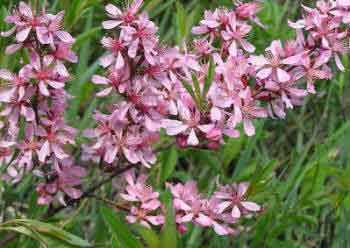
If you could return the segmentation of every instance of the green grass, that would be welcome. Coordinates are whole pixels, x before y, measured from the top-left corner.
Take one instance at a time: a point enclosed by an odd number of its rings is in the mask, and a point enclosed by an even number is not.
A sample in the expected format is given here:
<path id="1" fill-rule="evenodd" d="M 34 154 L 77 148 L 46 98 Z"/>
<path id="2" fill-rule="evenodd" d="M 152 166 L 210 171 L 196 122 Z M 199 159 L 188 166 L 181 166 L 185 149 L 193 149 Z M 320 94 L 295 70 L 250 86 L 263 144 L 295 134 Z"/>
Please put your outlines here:
<path id="1" fill-rule="evenodd" d="M 252 138 L 243 137 L 228 141 L 219 153 L 189 150 L 181 151 L 166 151 L 159 163 L 151 171 L 154 187 L 163 188 L 164 179 L 186 181 L 190 179 L 197 179 L 202 192 L 211 192 L 218 177 L 221 182 L 229 182 L 247 180 L 252 183 L 250 196 L 265 207 L 265 212 L 255 219 L 247 220 L 242 224 L 250 227 L 249 232 L 243 232 L 237 237 L 219 237 L 213 232 L 190 226 L 189 232 L 179 237 L 178 247 L 202 248 L 245 247 L 276 247 L 291 248 L 310 247 L 341 248 L 350 247 L 350 107 L 349 60 L 345 57 L 347 72 L 336 76 L 332 82 L 317 82 L 318 94 L 307 99 L 302 107 L 289 112 L 285 120 L 266 120 L 257 122 L 257 135 Z M 99 25 L 105 17 L 103 7 L 108 1 L 92 0 L 58 0 L 49 2 L 54 10 L 65 9 L 67 17 L 65 25 L 78 39 L 75 49 L 80 58 L 79 63 L 73 67 L 74 80 L 69 87 L 69 92 L 76 97 L 70 104 L 66 117 L 69 123 L 82 130 L 92 125 L 91 113 L 101 103 L 93 97 L 95 88 L 88 79 L 99 70 L 96 60 L 103 53 L 99 41 L 103 33 Z M 230 6 L 231 0 L 212 1 L 208 0 L 151 0 L 146 2 L 145 8 L 160 27 L 161 42 L 181 45 L 183 37 L 191 41 L 190 29 L 200 19 L 204 9 L 220 6 Z M 120 241 L 113 239 L 100 211 L 101 202 L 90 199 L 73 210 L 65 211 L 50 219 L 56 225 L 87 240 L 96 247 L 119 247 Z M 267 30 L 255 29 L 250 38 L 260 52 L 274 39 L 288 40 L 294 37 L 294 33 L 287 27 L 287 19 L 295 19 L 299 14 L 299 7 L 295 0 L 280 1 L 264 0 L 264 9 L 260 16 L 263 22 L 269 26 Z M 0 221 L 22 217 L 34 219 L 38 218 L 47 211 L 47 207 L 38 207 L 35 202 L 34 178 L 27 177 L 17 185 L 8 185 L 0 180 Z M 10 62 L 16 58 L 4 56 L 4 48 L 8 40 L 0 38 L 0 67 L 15 69 L 16 65 Z M 38 247 L 37 242 L 22 236 L 7 245 L 8 248 L 23 247 L 30 248 Z M 0 4 L 0 29 L 7 27 L 2 20 L 10 7 L 15 5 L 18 1 L 2 0 Z M 109 184 L 99 192 L 99 196 L 113 199 L 118 189 Z M 91 180 L 98 180 L 101 172 L 95 167 L 91 173 Z M 0 242 L 7 234 L 0 233 Z M 91 184 L 87 178 L 85 186 Z M 174 159 L 169 162 L 168 156 Z"/>

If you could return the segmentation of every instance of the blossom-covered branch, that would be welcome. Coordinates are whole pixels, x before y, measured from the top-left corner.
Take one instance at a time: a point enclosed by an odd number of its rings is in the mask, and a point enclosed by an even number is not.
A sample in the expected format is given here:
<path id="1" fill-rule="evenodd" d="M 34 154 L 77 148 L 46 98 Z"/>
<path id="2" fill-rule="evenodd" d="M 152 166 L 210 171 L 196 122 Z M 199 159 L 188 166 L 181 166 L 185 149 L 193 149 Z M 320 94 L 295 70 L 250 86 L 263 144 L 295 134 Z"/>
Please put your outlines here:
<path id="1" fill-rule="evenodd" d="M 104 75 L 96 75 L 92 77 L 93 84 L 106 86 L 96 95 L 100 97 L 116 94 L 123 99 L 107 109 L 107 113 L 96 112 L 97 128 L 86 131 L 86 135 L 95 141 L 85 149 L 85 157 L 97 161 L 102 158 L 106 162 L 114 166 L 119 160 L 126 160 L 133 164 L 142 163 L 147 168 L 157 160 L 152 146 L 158 139 L 160 130 L 164 128 L 168 135 L 175 136 L 180 148 L 192 147 L 215 149 L 224 143 L 224 136 L 235 138 L 241 135 L 240 130 L 241 124 L 246 135 L 251 136 L 255 134 L 254 119 L 273 117 L 285 118 L 286 110 L 301 105 L 305 97 L 316 92 L 314 85 L 315 80 L 322 79 L 330 80 L 333 76 L 329 63 L 333 57 L 339 70 L 344 71 L 340 56 L 349 52 L 349 20 L 350 6 L 349 1 L 318 1 L 317 8 L 313 9 L 303 6 L 305 13 L 303 19 L 289 25 L 297 30 L 297 39 L 284 42 L 277 40 L 273 41 L 264 55 L 254 55 L 255 47 L 247 39 L 253 24 L 265 27 L 255 15 L 261 10 L 261 4 L 256 2 L 246 3 L 238 2 L 234 11 L 222 8 L 212 11 L 206 11 L 204 19 L 192 31 L 197 38 L 193 41 L 193 50 L 189 50 L 185 43 L 182 48 L 162 46 L 158 41 L 156 25 L 148 17 L 146 13 L 139 13 L 143 1 L 137 0 L 122 11 L 111 3 L 105 7 L 110 20 L 103 22 L 103 27 L 111 33 L 100 41 L 109 54 L 100 61 L 101 66 L 106 69 Z M 192 222 L 201 226 L 212 226 L 218 234 L 231 234 L 236 232 L 231 227 L 241 216 L 253 211 L 260 211 L 260 206 L 251 202 L 245 202 L 242 198 L 248 188 L 246 184 L 224 186 L 209 199 L 203 200 L 198 193 L 194 181 L 184 185 L 169 185 L 173 195 L 179 230 L 185 230 L 183 223 Z M 127 220 L 132 223 L 138 221 L 146 226 L 163 224 L 164 218 L 158 211 L 161 207 L 157 193 L 145 185 L 145 177 L 141 176 L 136 182 L 129 174 L 128 180 L 127 194 L 122 195 L 124 200 L 138 203 L 131 207 Z M 230 214 L 225 213 L 229 209 Z"/>
<path id="2" fill-rule="evenodd" d="M 199 192 L 195 181 L 190 181 L 185 184 L 178 183 L 174 184 L 167 183 L 167 187 L 171 190 L 175 212 L 177 227 L 180 232 L 186 232 L 187 228 L 186 223 L 193 223 L 198 226 L 208 228 L 212 227 L 217 234 L 222 235 L 230 235 L 237 234 L 238 231 L 236 227 L 241 218 L 262 210 L 261 206 L 255 203 L 246 200 L 246 195 L 249 185 L 248 183 L 243 183 L 221 186 L 218 191 L 214 192 L 212 196 L 208 198 L 203 197 Z M 147 177 L 143 174 L 136 178 L 133 169 L 124 174 L 127 182 L 126 192 L 120 194 L 121 199 L 131 207 L 126 219 L 130 223 L 139 223 L 147 227 L 158 226 L 164 224 L 164 217 L 166 209 L 161 203 L 159 199 L 159 193 L 154 191 L 152 187 L 146 184 Z"/>
<path id="3" fill-rule="evenodd" d="M 44 7 L 40 15 L 24 2 L 20 2 L 18 8 L 13 11 L 12 15 L 6 17 L 5 21 L 13 26 L 9 31 L 0 33 L 5 37 L 14 37 L 15 43 L 10 45 L 6 49 L 6 54 L 12 54 L 23 48 L 29 54 L 29 62 L 25 57 L 18 63 L 24 65 L 17 72 L 11 72 L 5 69 L 0 69 L 0 78 L 3 83 L 1 88 L 0 99 L 2 109 L 0 116 L 4 117 L 2 124 L 2 133 L 0 145 L 2 151 L 1 158 L 3 166 L 7 166 L 7 174 L 2 178 L 12 182 L 19 182 L 26 174 L 31 172 L 41 178 L 42 183 L 37 186 L 38 204 L 49 204 L 56 195 L 61 203 L 65 205 L 65 194 L 72 198 L 77 198 L 81 197 L 81 191 L 75 187 L 81 183 L 80 178 L 85 176 L 85 170 L 81 167 L 75 165 L 73 157 L 65 147 L 69 145 L 74 145 L 77 131 L 66 124 L 63 115 L 67 105 L 67 100 L 72 97 L 63 89 L 72 78 L 64 63 L 75 63 L 79 60 L 71 49 L 75 39 L 68 33 L 62 30 L 62 23 L 65 12 L 60 12 L 55 15 L 47 13 Z"/>

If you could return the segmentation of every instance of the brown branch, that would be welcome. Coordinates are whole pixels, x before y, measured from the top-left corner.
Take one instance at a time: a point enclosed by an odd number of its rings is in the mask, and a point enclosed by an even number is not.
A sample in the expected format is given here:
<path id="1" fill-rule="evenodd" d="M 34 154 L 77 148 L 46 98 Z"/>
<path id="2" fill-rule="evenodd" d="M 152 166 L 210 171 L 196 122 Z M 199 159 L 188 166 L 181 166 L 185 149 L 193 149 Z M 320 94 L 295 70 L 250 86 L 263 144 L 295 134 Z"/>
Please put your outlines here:
<path id="1" fill-rule="evenodd" d="M 5 240 L 0 241 L 0 248 L 4 248 L 5 246 L 6 245 L 14 240 L 18 237 L 18 234 L 16 233 L 10 233 L 3 239 Z"/>
<path id="2" fill-rule="evenodd" d="M 78 199 L 71 199 L 67 201 L 67 205 L 65 206 L 61 206 L 54 208 L 50 209 L 43 217 L 43 219 L 46 219 L 56 214 L 62 210 L 79 202 L 83 199 L 86 198 L 92 197 L 94 192 L 98 190 L 100 188 L 105 184 L 109 182 L 114 178 L 119 175 L 135 167 L 136 165 L 137 164 L 132 164 L 122 168 L 118 169 L 103 180 L 94 185 L 85 191 L 83 192 L 82 196 Z"/>

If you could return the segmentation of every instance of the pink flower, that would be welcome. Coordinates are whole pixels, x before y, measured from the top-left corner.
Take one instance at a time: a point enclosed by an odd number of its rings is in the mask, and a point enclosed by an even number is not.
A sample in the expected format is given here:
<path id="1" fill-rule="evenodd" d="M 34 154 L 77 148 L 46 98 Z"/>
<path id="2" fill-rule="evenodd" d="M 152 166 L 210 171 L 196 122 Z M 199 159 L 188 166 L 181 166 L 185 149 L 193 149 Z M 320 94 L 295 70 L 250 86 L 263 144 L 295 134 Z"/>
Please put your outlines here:
<path id="1" fill-rule="evenodd" d="M 138 222 L 142 225 L 148 228 L 150 228 L 150 224 L 155 225 L 155 226 L 162 225 L 165 221 L 165 219 L 163 215 L 152 215 L 152 211 L 151 211 L 147 209 L 132 207 L 129 213 L 126 217 L 127 222 L 133 224 L 137 222 Z"/>
<path id="2" fill-rule="evenodd" d="M 145 185 L 147 178 L 144 174 L 135 179 L 135 175 L 133 170 L 126 172 L 125 176 L 128 183 L 128 185 L 126 188 L 126 194 L 121 193 L 120 195 L 124 200 L 132 202 L 136 202 L 140 203 L 140 207 L 144 209 L 150 210 L 154 210 L 158 209 L 161 205 L 161 204 L 158 198 L 159 198 L 159 193 L 153 191 L 152 187 Z"/>
<path id="3" fill-rule="evenodd" d="M 33 89 L 28 87 L 26 91 L 16 88 L 18 87 L 13 87 L 9 90 L 6 90 L 0 93 L 0 102 L 5 103 L 5 107 L 0 111 L 0 116 L 6 116 L 8 121 L 10 125 L 8 131 L 11 136 L 17 136 L 19 129 L 19 117 L 22 116 L 24 117 L 26 121 L 31 122 L 35 120 L 35 114 L 30 102 L 30 99 L 33 95 Z"/>
<path id="4" fill-rule="evenodd" d="M 16 40 L 21 43 L 25 41 L 28 37 L 30 32 L 34 29 L 43 25 L 44 25 L 45 21 L 44 17 L 38 16 L 34 16 L 32 11 L 30 7 L 25 3 L 20 1 L 19 5 L 18 12 L 11 16 L 6 17 L 5 21 L 11 24 L 15 24 L 15 25 L 12 29 L 7 32 L 0 33 L 2 34 L 0 35 L 7 37 L 11 35 L 16 32 Z M 37 35 L 39 38 L 39 35 L 37 31 Z"/>
<path id="5" fill-rule="evenodd" d="M 261 207 L 257 204 L 253 202 L 247 201 L 245 199 L 245 195 L 248 189 L 249 185 L 246 183 L 239 183 L 238 185 L 234 184 L 230 186 L 222 186 L 218 192 L 215 192 L 214 196 L 222 201 L 218 207 L 221 213 L 225 211 L 229 208 L 231 212 L 231 216 L 235 219 L 239 219 L 242 215 L 246 215 L 250 212 L 256 212 L 261 210 Z"/>
<path id="6" fill-rule="evenodd" d="M 203 20 L 199 23 L 202 25 L 193 28 L 192 31 L 193 34 L 198 35 L 210 34 L 211 39 L 213 39 L 216 34 L 215 32 L 218 27 L 220 27 L 221 24 L 218 19 L 218 15 L 217 11 L 213 13 L 213 12 L 206 10 L 204 14 L 204 20 Z"/>
<path id="7" fill-rule="evenodd" d="M 121 93 L 125 93 L 126 88 L 130 77 L 128 69 L 122 70 L 117 70 L 113 68 L 109 68 L 107 77 L 102 76 L 98 75 L 94 75 L 91 79 L 94 84 L 99 85 L 107 85 L 108 87 L 96 94 L 99 97 L 103 97 L 109 95 L 114 89 L 116 93 L 117 92 Z"/>
<path id="8" fill-rule="evenodd" d="M 194 107 L 191 109 L 182 102 L 180 100 L 178 103 L 178 108 L 180 120 L 166 119 L 162 120 L 162 127 L 166 130 L 167 134 L 172 136 L 181 134 L 185 134 L 187 137 L 187 145 L 192 146 L 196 146 L 199 144 L 199 140 L 197 136 L 198 131 L 205 133 L 209 131 L 214 125 L 208 124 L 204 125 L 200 124 L 200 112 Z"/>
<path id="9" fill-rule="evenodd" d="M 336 3 L 336 8 L 330 12 L 332 14 L 339 17 L 342 17 L 342 19 L 345 24 L 349 24 L 350 22 L 350 1 L 348 0 L 337 0 Z"/>
<path id="10" fill-rule="evenodd" d="M 78 59 L 77 55 L 71 50 L 72 48 L 72 44 L 69 44 L 61 42 L 57 44 L 57 45 L 52 53 L 45 56 L 44 59 L 46 61 L 53 61 L 50 63 L 54 64 L 54 69 L 60 76 L 65 77 L 69 77 L 70 75 L 66 67 L 63 62 L 66 61 L 72 63 L 77 63 Z"/>
<path id="11" fill-rule="evenodd" d="M 240 1 L 239 1 L 236 3 L 237 7 L 235 11 L 236 12 L 238 17 L 244 19 L 248 18 L 249 19 L 258 25 L 263 28 L 267 28 L 266 27 L 265 25 L 261 23 L 260 19 L 256 16 L 258 12 L 260 12 L 262 8 L 261 3 L 257 2 L 254 2 L 244 3 Z"/>
<path id="12" fill-rule="evenodd" d="M 290 80 L 291 76 L 282 65 L 290 65 L 296 64 L 299 62 L 301 54 L 298 54 L 294 56 L 286 57 L 284 49 L 283 49 L 281 41 L 273 41 L 270 47 L 265 50 L 268 52 L 268 57 L 258 56 L 252 56 L 250 59 L 251 63 L 257 67 L 258 71 L 257 78 L 261 79 L 265 79 L 270 77 L 274 80 L 282 83 Z"/>
<path id="13" fill-rule="evenodd" d="M 204 201 L 203 204 L 203 210 L 206 214 L 211 220 L 211 225 L 216 233 L 219 235 L 231 235 L 236 234 L 235 230 L 228 225 L 230 224 L 234 224 L 235 220 L 233 219 L 228 221 L 228 218 L 225 216 L 220 212 L 220 201 L 218 198 L 212 197 L 211 198 Z"/>
<path id="14" fill-rule="evenodd" d="M 66 203 L 64 195 L 65 194 L 73 199 L 78 199 L 82 196 L 83 192 L 75 187 L 80 185 L 82 177 L 86 176 L 86 172 L 84 168 L 77 166 L 73 165 L 71 160 L 67 159 L 69 160 L 64 160 L 59 163 L 57 160 L 53 160 L 55 170 L 46 175 L 43 173 L 37 173 L 41 176 L 53 178 L 47 183 L 42 183 L 37 186 L 37 191 L 39 195 L 38 202 L 39 205 L 43 205 L 50 204 L 53 200 L 56 195 L 61 204 L 66 206 Z"/>
<path id="15" fill-rule="evenodd" d="M 64 124 L 62 120 L 52 120 L 44 119 L 43 122 L 45 125 L 45 127 L 41 126 L 38 126 L 37 131 L 37 135 L 42 138 L 43 143 L 40 149 L 38 158 L 40 162 L 46 162 L 47 158 L 53 154 L 55 158 L 61 160 L 69 158 L 69 154 L 64 151 L 63 147 L 65 144 L 69 144 L 74 145 L 75 143 L 74 138 L 76 134 L 76 130 Z"/>
<path id="16" fill-rule="evenodd" d="M 34 156 L 39 156 L 40 144 L 36 139 L 35 132 L 35 128 L 33 124 L 28 124 L 25 128 L 25 135 L 24 139 L 17 144 L 17 148 L 19 149 L 19 153 L 15 160 L 12 162 L 13 168 L 16 168 L 16 173 L 13 173 L 9 175 L 13 177 L 18 177 L 18 171 L 21 171 L 23 176 L 24 172 L 28 172 L 32 170 L 34 166 L 33 162 Z"/>
<path id="17" fill-rule="evenodd" d="M 113 39 L 109 37 L 103 37 L 101 41 L 102 45 L 112 53 L 101 59 L 100 64 L 100 65 L 106 68 L 107 67 L 114 63 L 114 69 L 118 70 L 123 68 L 125 66 L 125 62 L 122 54 L 126 47 L 127 43 L 120 39 L 122 38 L 117 39 Z"/>
<path id="18" fill-rule="evenodd" d="M 194 224 L 204 227 L 212 226 L 212 220 L 207 216 L 203 213 L 202 200 L 198 192 L 196 184 L 194 181 L 190 181 L 183 185 L 179 183 L 174 186 L 169 184 L 167 185 L 170 189 L 174 199 L 173 201 L 175 210 L 177 211 L 176 218 L 176 223 L 181 224 L 193 221 Z"/>
<path id="19" fill-rule="evenodd" d="M 87 137 L 96 139 L 96 141 L 91 148 L 95 150 L 102 150 L 104 154 L 103 155 L 103 160 L 107 163 L 111 164 L 116 161 L 120 160 L 120 155 L 124 155 L 125 157 L 130 163 L 135 164 L 139 162 L 139 158 L 135 152 L 136 146 L 142 142 L 141 138 L 137 133 L 133 133 L 131 128 L 128 130 L 124 129 L 123 124 L 120 122 L 124 120 L 122 119 L 117 121 L 116 116 L 103 115 L 99 113 L 95 113 L 95 118 L 99 123 L 98 127 L 95 129 L 86 130 L 84 133 Z M 120 110 L 115 112 L 122 115 L 127 113 L 128 107 L 124 110 L 118 109 Z"/>
<path id="20" fill-rule="evenodd" d="M 12 159 L 13 153 L 14 152 L 13 148 L 16 143 L 12 141 L 8 141 L 2 140 L 0 142 L 0 165 L 5 165 L 9 163 L 10 163 L 11 159 Z M 11 174 L 12 174 L 10 170 L 8 173 Z"/>
<path id="21" fill-rule="evenodd" d="M 37 81 L 38 85 L 39 91 L 42 95 L 47 97 L 50 96 L 50 92 L 48 86 L 52 87 L 54 89 L 59 89 L 64 88 L 65 84 L 57 79 L 57 72 L 52 69 L 51 66 L 53 61 L 53 57 L 44 57 L 43 61 L 41 63 L 41 58 L 35 53 L 33 53 L 30 58 L 31 62 L 29 66 L 32 70 L 30 77 Z"/>
<path id="22" fill-rule="evenodd" d="M 248 86 L 245 90 L 240 93 L 242 100 L 240 105 L 234 107 L 234 113 L 230 118 L 228 121 L 229 125 L 233 126 L 234 128 L 239 122 L 243 121 L 244 130 L 247 135 L 251 136 L 255 134 L 255 128 L 253 124 L 253 120 L 257 118 L 265 118 L 267 117 L 267 113 L 265 109 L 261 107 L 256 106 L 256 103 L 254 99 L 251 94 L 251 90 Z"/>
<path id="23" fill-rule="evenodd" d="M 64 11 L 62 11 L 55 15 L 47 14 L 46 17 L 48 20 L 48 24 L 44 26 L 40 26 L 36 27 L 36 31 L 38 36 L 38 40 L 43 44 L 50 44 L 54 49 L 56 39 L 60 40 L 62 42 L 70 44 L 74 43 L 74 40 L 72 36 L 67 32 L 61 30 L 61 27 L 64 16 Z"/>
<path id="24" fill-rule="evenodd" d="M 145 184 L 147 179 L 147 177 L 143 175 L 139 176 L 136 180 L 135 175 L 133 169 L 125 173 L 125 175 L 128 185 L 126 188 L 126 194 L 119 194 L 124 200 L 134 203 L 132 204 L 138 203 L 138 207 L 132 206 L 129 214 L 125 219 L 130 223 L 140 222 L 143 226 L 150 227 L 149 222 L 153 225 L 160 225 L 164 223 L 164 215 L 155 215 L 155 211 L 159 209 L 161 206 L 159 199 L 159 193 L 153 191 L 152 187 Z"/>
<path id="25" fill-rule="evenodd" d="M 238 54 L 238 46 L 240 46 L 246 51 L 252 53 L 255 51 L 255 47 L 244 39 L 245 36 L 251 31 L 252 27 L 243 22 L 239 22 L 236 17 L 236 13 L 232 13 L 229 17 L 230 23 L 226 30 L 221 32 L 221 34 L 224 40 L 229 42 L 228 43 L 228 49 L 231 56 L 237 56 Z"/>
<path id="26" fill-rule="evenodd" d="M 332 75 L 329 68 L 324 64 L 328 62 L 329 58 L 329 53 L 325 52 L 322 52 L 320 56 L 316 58 L 313 65 L 311 64 L 312 62 L 311 58 L 307 55 L 302 57 L 302 60 L 301 60 L 303 67 L 300 72 L 298 68 L 296 72 L 301 74 L 300 76 L 306 77 L 307 83 L 307 89 L 309 93 L 315 94 L 316 92 L 314 86 L 314 80 L 323 79 L 331 79 Z M 321 65 L 323 67 L 320 69 Z"/>
<path id="27" fill-rule="evenodd" d="M 108 16 L 113 19 L 112 20 L 104 21 L 101 25 L 106 29 L 112 29 L 117 27 L 121 25 L 129 25 L 137 19 L 136 15 L 140 8 L 142 4 L 143 0 L 134 0 L 131 5 L 122 12 L 119 8 L 112 4 L 110 4 L 106 5 L 105 9 L 108 14 Z"/>
<path id="28" fill-rule="evenodd" d="M 277 83 L 271 80 L 269 80 L 265 82 L 265 88 L 270 91 L 277 95 L 278 99 L 280 97 L 283 102 L 286 106 L 288 108 L 293 108 L 294 104 L 293 103 L 298 100 L 298 99 L 303 98 L 308 95 L 308 92 L 305 90 L 297 88 L 296 84 L 292 79 L 290 82 L 282 83 Z M 263 92 L 259 97 L 263 96 L 264 94 Z"/>
<path id="29" fill-rule="evenodd" d="M 156 35 L 158 28 L 155 24 L 148 19 L 147 15 L 140 15 L 138 19 L 135 22 L 135 27 L 131 26 L 122 26 L 121 36 L 128 44 L 128 54 L 130 58 L 135 58 L 139 50 L 143 50 L 144 55 L 146 59 L 150 64 L 154 64 L 154 60 L 153 55 L 154 57 L 155 52 L 154 50 L 158 41 L 158 37 Z"/>

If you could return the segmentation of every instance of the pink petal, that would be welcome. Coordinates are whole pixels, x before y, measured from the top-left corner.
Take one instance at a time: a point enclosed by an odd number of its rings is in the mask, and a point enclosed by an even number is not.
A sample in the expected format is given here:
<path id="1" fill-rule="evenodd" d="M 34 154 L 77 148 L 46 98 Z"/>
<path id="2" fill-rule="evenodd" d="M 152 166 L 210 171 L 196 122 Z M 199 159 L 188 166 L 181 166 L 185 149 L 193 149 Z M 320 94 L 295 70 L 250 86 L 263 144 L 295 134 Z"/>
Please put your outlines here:
<path id="1" fill-rule="evenodd" d="M 249 202 L 245 201 L 240 203 L 242 204 L 241 205 L 246 209 L 250 211 L 257 212 L 255 211 L 260 211 L 261 209 L 261 207 L 257 204 L 253 202 Z"/>
<path id="2" fill-rule="evenodd" d="M 137 51 L 138 49 L 139 43 L 139 39 L 137 39 L 133 41 L 129 47 L 128 51 L 128 55 L 132 58 L 135 58 L 136 56 Z"/>
<path id="3" fill-rule="evenodd" d="M 102 22 L 102 24 L 103 28 L 108 30 L 111 29 L 115 28 L 121 24 L 122 22 L 123 21 L 110 20 Z"/>
<path id="4" fill-rule="evenodd" d="M 243 122 L 244 126 L 245 133 L 249 136 L 251 136 L 255 135 L 255 127 L 253 125 L 252 121 L 250 119 L 244 118 Z"/>
<path id="5" fill-rule="evenodd" d="M 254 65 L 259 67 L 269 64 L 269 61 L 263 56 L 250 56 L 249 61 L 251 63 Z"/>
<path id="6" fill-rule="evenodd" d="M 107 150 L 104 156 L 104 161 L 110 164 L 114 162 L 115 159 L 118 152 L 118 148 L 116 146 L 115 148 L 111 148 L 107 149 Z"/>
<path id="7" fill-rule="evenodd" d="M 199 144 L 199 141 L 196 134 L 194 129 L 192 128 L 189 135 L 187 140 L 187 144 L 191 146 L 195 146 Z"/>
<path id="8" fill-rule="evenodd" d="M 0 69 L 0 78 L 4 80 L 9 81 L 13 80 L 13 76 L 11 72 L 7 70 L 3 69 Z"/>
<path id="9" fill-rule="evenodd" d="M 62 160 L 67 158 L 69 157 L 68 154 L 66 154 L 60 146 L 56 144 L 52 144 L 51 147 L 53 152 L 57 158 Z"/>
<path id="10" fill-rule="evenodd" d="M 164 119 L 166 120 L 162 120 L 161 126 L 166 129 L 167 134 L 171 136 L 173 136 L 183 132 L 186 130 L 187 130 L 188 126 L 183 124 L 181 121 L 174 120 L 168 119 Z"/>
<path id="11" fill-rule="evenodd" d="M 221 213 L 224 212 L 231 204 L 231 202 L 227 201 L 223 201 L 225 202 L 221 202 L 218 206 L 216 210 L 219 212 L 217 213 Z"/>
<path id="12" fill-rule="evenodd" d="M 124 155 L 130 163 L 135 164 L 139 162 L 140 161 L 138 157 L 135 152 L 125 148 L 123 148 L 123 153 Z"/>
<path id="13" fill-rule="evenodd" d="M 185 223 L 189 222 L 193 220 L 194 214 L 192 213 L 188 213 L 190 214 L 187 214 L 182 217 L 177 219 L 177 222 L 180 223 Z"/>
<path id="14" fill-rule="evenodd" d="M 115 62 L 115 56 L 112 54 L 110 54 L 101 59 L 99 64 L 103 67 L 105 68 L 109 66 L 113 63 L 114 60 Z"/>
<path id="15" fill-rule="evenodd" d="M 238 206 L 235 205 L 232 209 L 231 214 L 233 218 L 237 219 L 241 217 L 241 212 L 238 207 Z"/>
<path id="16" fill-rule="evenodd" d="M 41 94 L 45 96 L 50 96 L 50 94 L 46 85 L 43 81 L 40 81 L 39 84 L 39 89 Z"/>
<path id="17" fill-rule="evenodd" d="M 345 68 L 338 54 L 335 54 L 334 56 L 336 64 L 339 70 L 343 72 L 345 71 Z"/>
<path id="18" fill-rule="evenodd" d="M 238 186 L 238 196 L 239 196 L 241 197 L 245 195 L 249 187 L 249 184 L 247 183 L 239 183 Z"/>
<path id="19" fill-rule="evenodd" d="M 117 57 L 115 65 L 115 69 L 118 70 L 123 68 L 125 64 L 124 61 L 122 54 L 119 52 Z"/>
<path id="20" fill-rule="evenodd" d="M 59 61 L 58 60 L 55 68 L 57 70 L 58 74 L 64 77 L 69 77 L 69 73 L 67 69 L 64 64 Z"/>
<path id="21" fill-rule="evenodd" d="M 296 65 L 300 63 L 301 59 L 303 54 L 299 54 L 292 56 L 282 60 L 281 62 L 282 64 L 291 65 Z"/>
<path id="22" fill-rule="evenodd" d="M 64 187 L 63 190 L 68 196 L 74 199 L 79 199 L 82 195 L 83 194 L 82 191 L 79 190 L 71 187 Z"/>
<path id="23" fill-rule="evenodd" d="M 74 39 L 68 32 L 62 31 L 56 31 L 55 34 L 61 41 L 66 43 L 70 44 L 74 43 Z"/>
<path id="24" fill-rule="evenodd" d="M 64 88 L 65 84 L 61 82 L 53 81 L 51 81 L 51 80 L 46 82 L 52 87 L 56 89 L 59 89 Z"/>
<path id="25" fill-rule="evenodd" d="M 18 42 L 22 42 L 26 40 L 31 30 L 31 27 L 28 27 L 20 31 L 16 34 L 16 38 Z"/>
<path id="26" fill-rule="evenodd" d="M 160 203 L 159 201 L 155 199 L 156 200 L 152 200 L 146 203 L 144 203 L 140 206 L 144 209 L 150 210 L 154 210 L 160 207 Z"/>
<path id="27" fill-rule="evenodd" d="M 250 53 L 254 53 L 255 52 L 255 48 L 252 44 L 247 41 L 243 39 L 243 40 L 240 41 L 240 43 L 244 50 L 245 50 Z"/>
<path id="28" fill-rule="evenodd" d="M 164 216 L 158 215 L 160 216 L 148 216 L 146 217 L 147 221 L 148 221 L 153 225 L 161 225 L 163 224 L 165 219 L 164 220 Z"/>
<path id="29" fill-rule="evenodd" d="M 191 209 L 191 207 L 183 201 L 179 199 L 175 198 L 177 199 L 174 199 L 174 206 L 176 209 L 180 209 L 186 211 L 190 211 Z"/>
<path id="30" fill-rule="evenodd" d="M 261 79 L 265 79 L 269 77 L 270 76 L 272 72 L 272 68 L 266 68 L 261 70 L 257 73 L 256 77 L 257 75 L 257 78 Z"/>
<path id="31" fill-rule="evenodd" d="M 16 88 L 15 87 L 8 90 L 0 91 L 0 102 L 10 102 L 14 96 L 15 92 L 16 92 Z"/>
<path id="32" fill-rule="evenodd" d="M 224 235 L 228 235 L 229 233 L 227 229 L 228 228 L 224 228 L 226 227 L 215 222 L 213 222 L 213 226 L 214 230 L 217 234 L 222 236 Z"/>
<path id="33" fill-rule="evenodd" d="M 106 12 L 111 15 L 114 16 L 118 16 L 122 14 L 121 10 L 119 8 L 112 4 L 107 4 L 105 7 Z"/>
<path id="34" fill-rule="evenodd" d="M 38 26 L 40 27 L 36 27 L 36 32 L 38 39 L 41 44 L 48 44 L 50 43 L 50 39 L 47 28 L 46 27 L 42 27 Z"/>
<path id="35" fill-rule="evenodd" d="M 22 106 L 21 109 L 21 113 L 26 119 L 26 120 L 30 122 L 35 120 L 35 114 L 33 109 L 29 107 Z"/>
<path id="36" fill-rule="evenodd" d="M 16 26 L 15 26 L 9 30 L 5 32 L 1 32 L 0 35 L 3 37 L 8 37 L 12 35 L 16 30 Z"/>
<path id="37" fill-rule="evenodd" d="M 21 47 L 22 49 L 22 44 L 14 44 L 7 46 L 5 50 L 5 53 L 9 55 L 14 53 L 20 49 Z"/>
<path id="38" fill-rule="evenodd" d="M 278 68 L 277 69 L 277 77 L 279 81 L 283 83 L 284 82 L 288 82 L 291 78 L 291 77 L 285 70 Z"/>
<path id="39" fill-rule="evenodd" d="M 39 161 L 41 162 L 45 162 L 46 157 L 50 155 L 51 151 L 50 150 L 50 145 L 48 141 L 45 141 L 45 142 L 42 146 L 38 154 L 39 156 Z"/>
<path id="40" fill-rule="evenodd" d="M 108 78 L 98 75 L 93 75 L 92 79 L 91 79 L 94 84 L 99 85 L 107 85 L 111 82 L 110 81 Z"/>
<path id="41" fill-rule="evenodd" d="M 19 10 L 20 14 L 24 15 L 24 16 L 29 18 L 30 19 L 34 18 L 33 17 L 33 14 L 31 9 L 29 5 L 28 5 L 24 2 L 21 1 L 19 5 Z"/>
<path id="42" fill-rule="evenodd" d="M 211 226 L 212 224 L 212 219 L 211 219 L 207 216 L 203 214 L 199 213 L 198 217 L 195 220 L 195 222 L 201 226 L 206 227 Z"/>
<path id="43" fill-rule="evenodd" d="M 229 47 L 229 51 L 230 55 L 234 57 L 237 56 L 237 45 L 236 41 L 232 41 L 232 42 Z"/>

